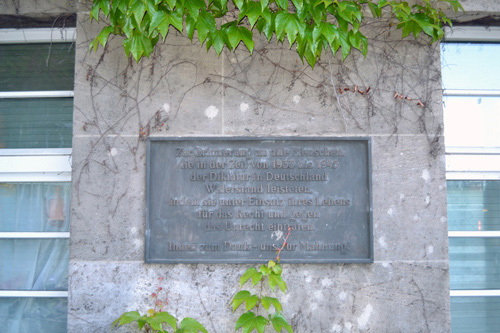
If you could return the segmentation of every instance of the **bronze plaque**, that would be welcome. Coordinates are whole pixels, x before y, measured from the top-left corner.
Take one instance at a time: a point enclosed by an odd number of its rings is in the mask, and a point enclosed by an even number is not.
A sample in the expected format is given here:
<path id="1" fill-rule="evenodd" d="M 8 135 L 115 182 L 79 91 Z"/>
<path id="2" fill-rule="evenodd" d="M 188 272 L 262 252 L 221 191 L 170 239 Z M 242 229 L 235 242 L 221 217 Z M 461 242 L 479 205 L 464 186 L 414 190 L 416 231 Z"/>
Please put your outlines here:
<path id="1" fill-rule="evenodd" d="M 292 233 L 281 255 L 282 263 L 352 263 L 373 262 L 373 237 L 372 224 L 370 138 L 151 138 L 148 142 L 146 213 L 147 218 L 145 260 L 149 263 L 259 263 L 274 258 L 288 229 Z"/>

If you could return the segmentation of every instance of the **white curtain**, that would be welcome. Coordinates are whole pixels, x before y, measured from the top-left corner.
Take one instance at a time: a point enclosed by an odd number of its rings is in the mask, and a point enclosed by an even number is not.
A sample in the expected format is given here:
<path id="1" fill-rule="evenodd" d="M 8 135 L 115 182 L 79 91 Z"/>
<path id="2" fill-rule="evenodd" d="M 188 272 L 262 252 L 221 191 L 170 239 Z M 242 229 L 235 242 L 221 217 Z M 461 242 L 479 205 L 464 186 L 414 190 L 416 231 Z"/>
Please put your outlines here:
<path id="1" fill-rule="evenodd" d="M 0 239 L 0 290 L 64 291 L 68 289 L 67 276 L 69 257 L 69 239 L 7 239 Z M 69 183 L 0 183 L 0 232 L 69 232 L 69 211 L 70 189 Z M 0 298 L 0 318 L 3 328 L 6 322 L 6 332 L 66 332 L 67 299 L 63 298 Z"/>

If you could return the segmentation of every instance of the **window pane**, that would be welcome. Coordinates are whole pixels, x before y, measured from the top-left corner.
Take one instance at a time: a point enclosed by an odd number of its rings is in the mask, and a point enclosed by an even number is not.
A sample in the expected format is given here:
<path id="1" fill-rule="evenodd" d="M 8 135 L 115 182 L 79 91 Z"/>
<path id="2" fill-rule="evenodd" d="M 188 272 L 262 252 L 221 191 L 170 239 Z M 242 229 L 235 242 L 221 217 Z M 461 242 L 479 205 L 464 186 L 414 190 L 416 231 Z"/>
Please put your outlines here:
<path id="1" fill-rule="evenodd" d="M 448 222 L 450 231 L 495 231 L 500 230 L 500 181 L 447 181 L 448 212 Z"/>
<path id="2" fill-rule="evenodd" d="M 67 300 L 64 298 L 0 298 L 0 320 L 2 324 L 2 328 L 5 332 L 26 333 L 30 332 L 45 333 L 65 333 L 67 329 Z"/>
<path id="3" fill-rule="evenodd" d="M 0 57 L 2 65 L 0 67 L 0 91 L 34 91 L 57 90 L 73 90 L 74 74 L 75 51 L 74 44 L 70 43 L 53 43 L 49 44 L 8 44 L 0 45 Z"/>
<path id="4" fill-rule="evenodd" d="M 0 290 L 38 290 L 61 291 L 67 290 L 68 286 L 68 279 L 67 275 L 69 259 L 68 239 L 0 239 Z"/>
<path id="5" fill-rule="evenodd" d="M 498 124 L 500 124 L 500 97 L 458 97 L 450 96 L 444 98 L 444 104 L 445 142 L 448 147 L 460 146 L 465 147 L 500 147 L 500 135 L 498 135 Z"/>
<path id="6" fill-rule="evenodd" d="M 500 238 L 449 238 L 449 245 L 450 269 L 450 288 L 454 290 L 475 289 L 500 289 Z"/>
<path id="7" fill-rule="evenodd" d="M 35 98 L 33 99 L 0 99 L 0 148 L 70 148 L 72 145 L 72 124 L 73 98 Z"/>
<path id="8" fill-rule="evenodd" d="M 69 223 L 70 183 L 0 183 L 0 211 L 2 212 L 0 216 L 0 232 L 65 232 L 69 231 Z"/>
<path id="9" fill-rule="evenodd" d="M 69 260 L 68 239 L 0 239 L 0 290 L 42 290 L 61 291 L 68 290 L 68 264 Z"/>
<path id="10" fill-rule="evenodd" d="M 451 297 L 451 313 L 452 333 L 491 333 L 498 332 L 500 325 L 500 297 Z"/>
<path id="11" fill-rule="evenodd" d="M 445 89 L 480 89 L 485 90 L 500 89 L 500 68 L 498 65 L 498 56 L 500 53 L 500 44 L 474 43 L 443 43 L 442 62 L 442 70 L 443 84 Z"/>

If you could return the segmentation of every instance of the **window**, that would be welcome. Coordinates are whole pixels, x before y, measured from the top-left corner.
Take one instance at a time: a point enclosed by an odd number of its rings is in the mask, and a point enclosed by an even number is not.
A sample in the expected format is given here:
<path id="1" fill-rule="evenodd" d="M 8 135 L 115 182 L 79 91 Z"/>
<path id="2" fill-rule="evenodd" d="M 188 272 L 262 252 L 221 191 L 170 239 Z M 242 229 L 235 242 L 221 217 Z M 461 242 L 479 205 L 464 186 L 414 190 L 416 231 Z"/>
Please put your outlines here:
<path id="1" fill-rule="evenodd" d="M 0 318 L 2 329 L 8 332 L 66 332 L 67 311 L 69 246 L 69 208 L 70 196 L 74 55 L 75 28 L 63 29 L 25 29 L 21 30 L 7 29 L 0 30 L 0 141 Z"/>
<path id="2" fill-rule="evenodd" d="M 497 65 L 497 58 L 500 53 L 500 28 L 457 27 L 448 33 L 442 48 L 442 68 L 444 91 L 444 112 L 448 200 L 448 211 L 452 332 L 497 332 L 500 325 L 500 134 L 498 128 L 500 121 L 500 69 Z"/>

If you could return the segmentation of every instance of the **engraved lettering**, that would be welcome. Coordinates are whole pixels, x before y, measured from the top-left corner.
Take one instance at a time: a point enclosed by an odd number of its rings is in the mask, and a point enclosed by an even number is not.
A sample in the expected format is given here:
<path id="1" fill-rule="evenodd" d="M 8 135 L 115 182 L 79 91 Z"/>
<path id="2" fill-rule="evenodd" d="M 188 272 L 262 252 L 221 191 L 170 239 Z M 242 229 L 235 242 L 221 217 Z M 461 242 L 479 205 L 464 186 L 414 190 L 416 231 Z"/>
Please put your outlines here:
<path id="1" fill-rule="evenodd" d="M 180 169 L 189 169 L 194 167 L 194 164 L 191 162 L 184 161 L 179 164 Z"/>
<path id="2" fill-rule="evenodd" d="M 228 231 L 264 231 L 265 229 L 264 225 L 263 223 L 243 224 L 238 224 L 227 222 L 225 224 L 225 230 Z"/>
<path id="3" fill-rule="evenodd" d="M 310 251 L 338 251 L 342 254 L 346 254 L 350 249 L 350 244 L 338 243 L 337 244 L 333 243 L 322 243 L 318 241 L 314 242 L 307 242 L 309 241 L 304 242 L 300 241 L 300 248 L 301 250 Z"/>
<path id="4" fill-rule="evenodd" d="M 293 197 L 288 199 L 288 205 L 291 206 L 312 206 L 313 204 L 313 200 L 311 199 L 301 199 L 293 198 Z"/>
<path id="5" fill-rule="evenodd" d="M 245 200 L 243 199 L 236 199 L 232 198 L 234 199 L 219 199 L 219 205 L 222 206 L 241 206 L 245 205 Z"/>
<path id="6" fill-rule="evenodd" d="M 205 226 L 205 230 L 208 231 L 218 231 L 222 230 L 222 226 L 219 224 L 213 224 L 210 222 L 208 222 Z"/>
<path id="7" fill-rule="evenodd" d="M 205 184 L 205 187 L 208 193 L 212 193 L 216 191 L 218 187 L 218 185 L 216 184 Z"/>
<path id="8" fill-rule="evenodd" d="M 262 150 L 256 149 L 254 153 L 255 156 L 258 157 L 267 157 L 267 152 L 266 150 Z"/>
<path id="9" fill-rule="evenodd" d="M 207 177 L 207 175 L 205 174 L 200 174 L 196 172 L 193 172 L 191 175 L 190 180 L 193 181 L 205 181 Z"/>
<path id="10" fill-rule="evenodd" d="M 280 199 L 262 199 L 255 197 L 250 197 L 249 200 L 248 205 L 251 206 L 283 206 L 285 201 Z"/>
<path id="11" fill-rule="evenodd" d="M 230 160 L 229 163 L 229 169 L 245 169 L 247 168 L 247 164 L 246 161 L 242 161 Z"/>
<path id="12" fill-rule="evenodd" d="M 220 248 L 218 244 L 200 244 L 199 248 L 201 252 L 206 251 L 220 251 Z"/>
<path id="13" fill-rule="evenodd" d="M 182 148 L 176 148 L 176 157 L 191 157 L 192 155 L 192 151 L 186 151 Z"/>
<path id="14" fill-rule="evenodd" d="M 312 193 L 309 186 L 290 186 L 286 185 L 282 186 L 276 185 L 267 184 L 267 193 Z"/>
<path id="15" fill-rule="evenodd" d="M 221 219 L 231 219 L 233 217 L 233 213 L 231 212 L 223 211 L 222 209 L 218 209 L 216 213 L 216 218 Z"/>
<path id="16" fill-rule="evenodd" d="M 272 211 L 268 212 L 268 218 L 271 219 L 284 219 L 286 218 L 286 214 L 285 210 L 281 210 L 283 211 Z"/>
<path id="17" fill-rule="evenodd" d="M 169 205 L 172 206 L 199 206 L 200 202 L 198 199 L 191 199 L 182 197 L 182 198 L 179 199 L 175 198 L 171 198 L 169 202 Z"/>
<path id="18" fill-rule="evenodd" d="M 287 231 L 289 227 L 292 231 L 313 231 L 314 229 L 312 225 L 308 224 L 281 224 L 276 223 L 268 225 L 268 229 L 270 231 Z"/>
<path id="19" fill-rule="evenodd" d="M 269 166 L 268 162 L 250 162 L 251 167 L 255 169 L 268 169 L 269 167 Z"/>
<path id="20" fill-rule="evenodd" d="M 212 169 L 222 169 L 226 166 L 226 162 L 211 161 L 209 164 L 209 168 Z"/>
<path id="21" fill-rule="evenodd" d="M 284 174 L 268 172 L 266 174 L 266 180 L 269 181 L 275 180 L 276 181 L 327 181 L 328 179 L 326 172 L 322 174 L 314 174 L 299 172 L 301 173 L 286 173 Z"/>
<path id="22" fill-rule="evenodd" d="M 214 191 L 219 194 L 225 193 L 242 194 L 256 194 L 254 193 L 260 194 L 264 193 L 264 187 L 262 184 L 258 186 L 247 186 L 241 185 L 233 186 L 229 186 L 223 183 L 222 185 L 215 190 Z"/>
<path id="23" fill-rule="evenodd" d="M 236 213 L 236 218 L 243 219 L 259 219 L 264 218 L 265 214 L 263 209 L 257 210 L 258 209 L 251 211 L 245 211 L 237 210 Z"/>
<path id="24" fill-rule="evenodd" d="M 212 218 L 214 213 L 213 211 L 203 210 L 199 210 L 198 213 L 198 218 L 203 219 L 205 219 Z"/>
<path id="25" fill-rule="evenodd" d="M 196 244 L 190 243 L 192 244 L 179 244 L 174 242 L 170 242 L 169 241 L 168 246 L 169 251 L 196 251 Z"/>
<path id="26" fill-rule="evenodd" d="M 351 206 L 351 200 L 347 199 L 336 199 L 329 197 L 323 198 L 325 199 L 316 198 L 315 201 L 316 206 Z"/>
<path id="27" fill-rule="evenodd" d="M 315 211 L 297 211 L 293 212 L 294 211 L 290 212 L 290 221 L 295 221 L 296 219 L 299 220 L 306 221 L 309 219 L 318 219 L 319 217 L 319 212 Z"/>
<path id="28" fill-rule="evenodd" d="M 236 243 L 224 242 L 224 251 L 250 251 L 252 247 L 246 242 L 240 243 Z"/>
<path id="29" fill-rule="evenodd" d="M 260 246 L 260 250 L 263 251 L 275 251 L 282 247 L 275 244 L 261 244 Z M 296 250 L 298 245 L 296 244 L 292 244 L 288 243 L 283 247 L 283 251 L 294 251 Z"/>
<path id="30" fill-rule="evenodd" d="M 277 156 L 275 157 L 282 156 L 288 156 L 289 154 L 289 149 L 278 147 L 271 151 L 271 156 Z"/>

